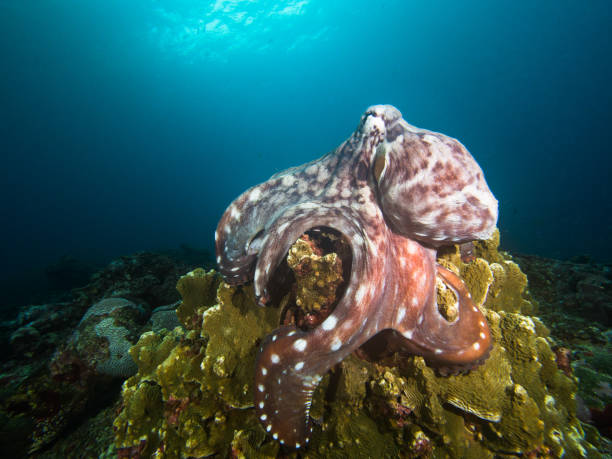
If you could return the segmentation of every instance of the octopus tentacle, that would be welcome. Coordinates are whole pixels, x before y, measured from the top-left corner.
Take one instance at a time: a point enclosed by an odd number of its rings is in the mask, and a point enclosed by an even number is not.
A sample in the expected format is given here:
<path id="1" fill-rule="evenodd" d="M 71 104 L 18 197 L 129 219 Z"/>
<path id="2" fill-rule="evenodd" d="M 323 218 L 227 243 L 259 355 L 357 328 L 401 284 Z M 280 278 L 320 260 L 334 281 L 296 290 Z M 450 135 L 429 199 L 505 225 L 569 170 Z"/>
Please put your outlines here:
<path id="1" fill-rule="evenodd" d="M 361 231 L 339 208 L 311 202 L 305 202 L 292 207 L 276 218 L 263 240 L 255 268 L 254 281 L 255 294 L 261 304 L 265 304 L 269 297 L 267 290 L 268 283 L 276 268 L 284 257 L 291 246 L 302 234 L 315 227 L 329 227 L 338 231 L 346 237 L 352 245 L 363 239 L 360 235 Z"/>
<path id="2" fill-rule="evenodd" d="M 375 298 L 371 295 L 364 294 L 363 279 L 371 275 L 374 268 L 368 261 L 365 245 L 358 243 L 359 235 L 349 233 L 348 237 L 354 242 L 351 244 L 352 252 L 351 278 L 343 296 L 330 316 L 325 319 L 316 329 L 306 332 L 291 326 L 282 327 L 276 330 L 264 340 L 257 358 L 255 381 L 255 405 L 257 415 L 264 425 L 267 432 L 284 444 L 299 448 L 308 442 L 310 429 L 308 416 L 313 392 L 323 375 L 331 368 L 364 343 L 379 330 L 367 326 L 369 309 Z"/>
<path id="3" fill-rule="evenodd" d="M 426 306 L 419 321 L 420 325 L 410 341 L 421 348 L 419 353 L 428 361 L 435 362 L 435 366 L 459 369 L 464 365 L 471 368 L 473 362 L 478 362 L 488 354 L 491 344 L 491 337 L 485 317 L 473 301 L 463 282 L 457 275 L 445 268 L 438 265 L 436 271 L 441 280 L 454 292 L 458 302 L 458 315 L 455 320 L 449 321 L 440 314 L 434 294 Z"/>

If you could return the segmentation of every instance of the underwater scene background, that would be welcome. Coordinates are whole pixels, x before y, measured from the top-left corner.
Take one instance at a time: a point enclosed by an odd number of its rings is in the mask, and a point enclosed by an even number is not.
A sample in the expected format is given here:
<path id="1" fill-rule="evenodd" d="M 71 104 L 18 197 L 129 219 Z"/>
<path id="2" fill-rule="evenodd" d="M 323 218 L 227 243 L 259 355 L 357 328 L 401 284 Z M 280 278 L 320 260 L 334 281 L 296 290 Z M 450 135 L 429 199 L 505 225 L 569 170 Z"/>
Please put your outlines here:
<path id="1" fill-rule="evenodd" d="M 441 250 L 438 262 L 462 279 L 486 319 L 496 346 L 478 371 L 442 379 L 418 356 L 402 366 L 357 352 L 326 375 L 315 393 L 311 417 L 316 421 L 312 457 L 379 454 L 422 457 L 490 457 L 599 457 L 609 453 L 612 433 L 612 243 L 610 127 L 612 123 L 612 7 L 609 1 L 405 1 L 325 0 L 105 1 L 44 0 L 35 3 L 0 0 L 0 207 L 2 218 L 0 281 L 0 337 L 7 351 L 0 372 L 5 391 L 0 397 L 0 452 L 74 458 L 80 450 L 94 456 L 142 457 L 164 450 L 167 457 L 296 454 L 269 439 L 252 412 L 252 368 L 257 347 L 285 318 L 259 309 L 251 287 L 229 287 L 215 272 L 215 228 L 228 205 L 246 189 L 287 168 L 307 163 L 336 148 L 354 132 L 365 109 L 374 104 L 394 104 L 408 123 L 458 139 L 474 156 L 499 204 L 498 232 L 467 256 L 458 247 Z M 346 288 L 347 272 L 329 260 L 333 251 L 341 261 L 346 248 L 309 235 L 303 256 L 336 279 L 320 291 L 305 274 L 303 295 L 319 305 L 299 320 L 324 321 Z M 280 288 L 276 306 L 302 298 L 293 290 Z M 220 330 L 225 323 L 243 342 L 226 343 Z M 330 386 L 356 421 L 328 400 Z M 289 261 L 290 277 L 300 286 L 303 269 Z M 482 386 L 491 406 L 473 391 Z M 520 419 L 538 419 L 542 422 L 519 426 Z M 257 328 L 242 330 L 246 318 Z M 373 436 L 371 428 L 389 422 Z"/>

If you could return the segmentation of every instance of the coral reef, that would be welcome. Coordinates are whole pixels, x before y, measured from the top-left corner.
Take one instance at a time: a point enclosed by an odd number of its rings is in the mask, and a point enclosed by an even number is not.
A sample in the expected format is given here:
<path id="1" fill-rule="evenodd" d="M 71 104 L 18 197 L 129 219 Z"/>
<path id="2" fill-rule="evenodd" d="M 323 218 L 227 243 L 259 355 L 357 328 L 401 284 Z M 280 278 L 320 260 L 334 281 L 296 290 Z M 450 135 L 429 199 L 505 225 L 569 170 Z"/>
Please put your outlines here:
<path id="1" fill-rule="evenodd" d="M 236 435 L 238 430 L 250 431 L 259 430 L 252 408 L 252 377 L 258 340 L 270 331 L 278 321 L 279 311 L 274 308 L 256 308 L 252 289 L 229 287 L 213 272 L 208 273 L 198 269 L 181 278 L 177 287 L 185 299 L 177 312 L 185 327 L 159 333 L 145 333 L 130 352 L 138 366 L 138 373 L 124 383 L 123 391 L 124 407 L 116 420 L 117 446 L 122 454 L 148 457 L 153 454 L 162 454 L 168 457 L 205 456 L 217 453 L 228 455 L 233 448 L 244 448 L 231 442 L 242 443 Z M 278 445 L 270 444 L 266 447 L 272 454 L 278 449 Z M 259 443 L 263 442 L 265 435 L 258 431 Z M 249 434 L 249 445 L 254 440 Z"/>
<path id="2" fill-rule="evenodd" d="M 66 428 L 76 421 L 82 422 L 102 407 L 111 405 L 120 393 L 122 380 L 135 372 L 136 366 L 127 352 L 141 333 L 153 326 L 176 325 L 176 321 L 152 314 L 148 323 L 151 307 L 166 305 L 166 312 L 176 316 L 173 309 L 179 296 L 175 286 L 180 274 L 194 268 L 179 259 L 152 253 L 140 253 L 113 261 L 109 266 L 93 276 L 89 284 L 77 290 L 62 295 L 64 302 L 22 306 L 15 318 L 0 323 L 0 339 L 5 349 L 0 360 L 0 454 L 4 457 L 23 457 L 27 454 L 38 455 L 53 442 L 68 434 L 77 441 L 88 442 L 86 438 L 76 439 L 80 434 Z M 71 447 L 67 437 L 62 441 L 67 452 Z M 109 431 L 112 423 L 108 422 L 105 428 Z"/>
<path id="3" fill-rule="evenodd" d="M 494 343 L 489 358 L 481 367 L 467 374 L 441 377 L 420 357 L 396 353 L 376 363 L 352 355 L 325 374 L 314 394 L 310 413 L 314 426 L 310 446 L 302 453 L 307 457 L 462 457 L 466 458 L 543 457 L 601 457 L 592 443 L 599 441 L 596 432 L 579 423 L 575 408 L 576 380 L 558 368 L 547 327 L 531 314 L 537 307 L 526 290 L 526 278 L 510 256 L 497 250 L 498 236 L 474 246 L 474 256 L 463 263 L 459 247 L 449 248 L 437 261 L 461 276 L 488 320 Z M 267 436 L 253 413 L 253 375 L 256 351 L 263 337 L 278 326 L 281 307 L 257 307 L 252 287 L 229 287 L 213 272 L 196 270 L 181 278 L 178 288 L 184 298 L 178 313 L 184 328 L 144 334 L 130 352 L 138 366 L 138 373 L 124 382 L 122 411 L 115 421 L 116 443 L 122 457 L 196 457 L 213 454 L 237 457 L 270 457 L 293 452 Z M 291 291 L 280 303 L 296 300 Z M 439 298 L 450 298 L 439 292 Z"/>
<path id="4" fill-rule="evenodd" d="M 522 255 L 515 257 L 530 277 L 530 292 L 539 302 L 538 314 L 554 336 L 554 348 L 558 358 L 558 363 L 562 364 L 565 372 L 576 377 L 579 383 L 577 398 L 580 419 L 593 423 L 607 438 L 612 438 L 612 331 L 611 327 L 612 315 L 612 265 L 588 263 L 588 260 L 562 261 L 533 256 Z"/>

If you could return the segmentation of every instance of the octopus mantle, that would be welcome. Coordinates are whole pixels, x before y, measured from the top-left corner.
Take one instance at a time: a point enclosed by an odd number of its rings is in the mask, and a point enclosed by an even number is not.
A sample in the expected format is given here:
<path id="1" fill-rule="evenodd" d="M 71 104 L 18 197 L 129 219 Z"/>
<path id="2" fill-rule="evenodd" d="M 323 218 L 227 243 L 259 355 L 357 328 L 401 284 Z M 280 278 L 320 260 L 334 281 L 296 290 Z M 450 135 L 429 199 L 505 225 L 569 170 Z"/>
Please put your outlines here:
<path id="1" fill-rule="evenodd" d="M 407 351 L 424 357 L 430 365 L 454 371 L 471 368 L 487 357 L 491 342 L 489 328 L 481 312 L 473 303 L 462 281 L 453 273 L 436 264 L 436 247 L 488 238 L 497 223 L 497 202 L 487 185 L 480 167 L 461 143 L 444 135 L 417 128 L 405 122 L 397 108 L 387 105 L 369 107 L 352 136 L 332 152 L 313 162 L 278 173 L 265 182 L 246 191 L 230 205 L 220 220 L 215 236 L 218 267 L 228 283 L 238 284 L 253 280 L 256 296 L 263 306 L 269 299 L 267 288 L 270 278 L 290 247 L 303 233 L 316 227 L 331 227 L 343 235 L 352 250 L 351 276 L 343 296 L 332 313 L 316 329 L 305 331 L 289 325 L 278 328 L 262 342 L 255 369 L 255 408 L 265 430 L 281 443 L 298 448 L 307 444 L 310 432 L 309 411 L 313 392 L 321 378 L 329 369 L 382 330 L 394 330 Z M 451 322 L 441 315 L 436 302 L 436 278 L 453 290 L 458 301 L 458 316 Z"/>

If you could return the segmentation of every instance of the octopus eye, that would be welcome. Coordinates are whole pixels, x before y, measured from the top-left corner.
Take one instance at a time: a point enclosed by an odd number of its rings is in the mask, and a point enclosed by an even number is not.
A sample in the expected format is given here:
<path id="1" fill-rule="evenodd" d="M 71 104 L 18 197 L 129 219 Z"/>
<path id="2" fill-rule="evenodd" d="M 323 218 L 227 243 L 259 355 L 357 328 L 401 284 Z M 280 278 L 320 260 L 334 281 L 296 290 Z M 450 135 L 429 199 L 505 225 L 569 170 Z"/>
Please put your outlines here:
<path id="1" fill-rule="evenodd" d="M 378 147 L 376 151 L 373 170 L 375 179 L 379 184 L 386 169 L 387 163 L 387 156 L 385 147 L 381 143 Z"/>

